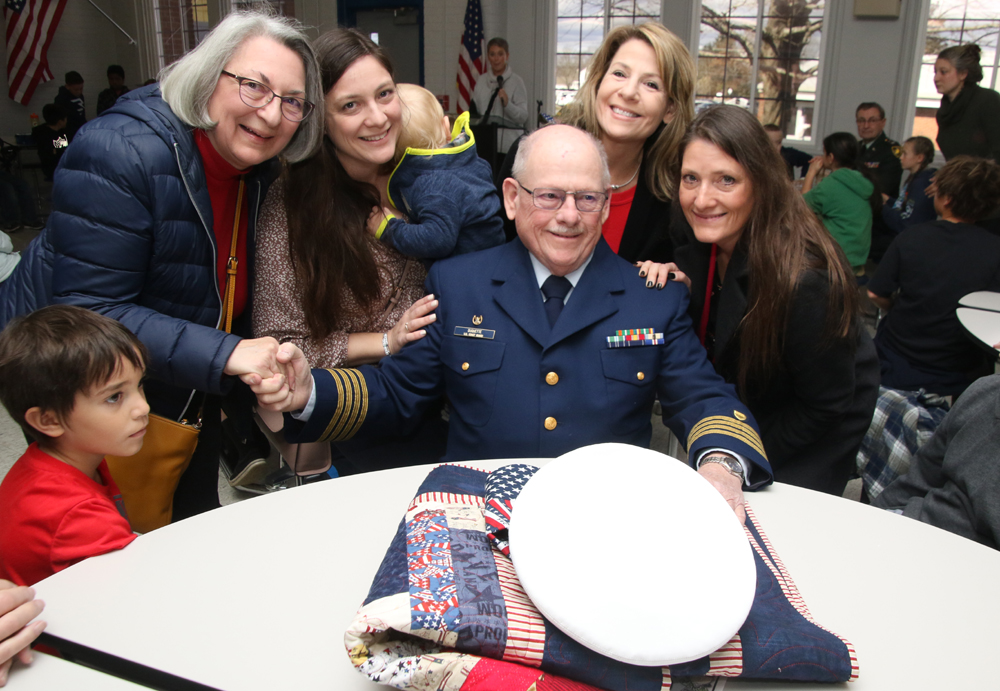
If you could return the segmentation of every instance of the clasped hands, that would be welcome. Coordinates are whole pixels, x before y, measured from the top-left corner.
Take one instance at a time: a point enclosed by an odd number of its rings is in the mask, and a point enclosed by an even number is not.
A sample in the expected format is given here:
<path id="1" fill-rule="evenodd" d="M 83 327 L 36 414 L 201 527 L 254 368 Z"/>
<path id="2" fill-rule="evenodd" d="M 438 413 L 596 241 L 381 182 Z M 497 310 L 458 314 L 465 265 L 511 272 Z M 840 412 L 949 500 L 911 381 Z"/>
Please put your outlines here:
<path id="1" fill-rule="evenodd" d="M 297 384 L 297 375 L 291 364 L 291 357 L 288 353 L 294 348 L 301 355 L 301 351 L 291 344 L 280 344 L 272 337 L 241 340 L 230 356 L 224 369 L 225 374 L 239 377 L 245 383 L 256 393 L 256 387 L 262 387 L 273 396 L 292 397 Z"/>
<path id="2" fill-rule="evenodd" d="M 248 385 L 257 397 L 259 407 L 276 412 L 289 412 L 303 409 L 309 401 L 313 384 L 309 363 L 300 348 L 292 343 L 279 344 L 272 338 L 266 339 L 253 339 L 258 341 L 273 340 L 273 369 L 268 373 L 261 371 L 252 370 L 239 374 L 241 380 Z"/>

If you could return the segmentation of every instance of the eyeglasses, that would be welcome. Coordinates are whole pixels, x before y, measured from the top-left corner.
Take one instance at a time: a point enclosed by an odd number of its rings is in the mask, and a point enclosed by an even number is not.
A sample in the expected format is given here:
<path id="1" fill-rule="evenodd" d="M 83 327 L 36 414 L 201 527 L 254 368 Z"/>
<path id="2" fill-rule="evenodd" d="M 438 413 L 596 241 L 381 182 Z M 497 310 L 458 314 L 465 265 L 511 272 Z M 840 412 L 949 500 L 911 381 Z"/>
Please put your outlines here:
<path id="1" fill-rule="evenodd" d="M 859 125 L 873 125 L 880 122 L 884 119 L 880 117 L 874 117 L 866 119 L 858 118 L 857 117 L 856 122 Z"/>
<path id="2" fill-rule="evenodd" d="M 568 191 L 552 188 L 537 188 L 530 190 L 518 182 L 520 187 L 531 195 L 535 207 L 544 210 L 554 211 L 560 209 L 568 196 L 572 196 L 578 211 L 586 213 L 598 212 L 602 210 L 607 197 L 605 193 L 593 191 Z"/>
<path id="3" fill-rule="evenodd" d="M 278 96 L 272 89 L 258 81 L 249 78 L 238 76 L 222 69 L 221 73 L 238 81 L 241 100 L 247 105 L 253 108 L 261 108 L 267 106 L 275 97 L 279 98 L 281 114 L 287 119 L 294 122 L 299 122 L 307 118 L 314 109 L 314 104 L 303 99 L 294 97 Z"/>

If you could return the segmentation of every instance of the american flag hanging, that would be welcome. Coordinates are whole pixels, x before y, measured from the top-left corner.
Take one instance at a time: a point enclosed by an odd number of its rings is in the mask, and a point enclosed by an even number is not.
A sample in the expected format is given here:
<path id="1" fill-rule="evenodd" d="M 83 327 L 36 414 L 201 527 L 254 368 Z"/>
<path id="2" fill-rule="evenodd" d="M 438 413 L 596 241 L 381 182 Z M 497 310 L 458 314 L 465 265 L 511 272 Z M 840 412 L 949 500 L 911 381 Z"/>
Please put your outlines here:
<path id="1" fill-rule="evenodd" d="M 457 111 L 459 115 L 467 110 L 472 100 L 472 96 L 478 77 L 485 72 L 484 49 L 484 37 L 482 15 L 480 0 L 468 0 L 464 22 L 464 31 L 462 37 L 458 61 L 457 83 L 459 95 L 457 101 Z"/>
<path id="2" fill-rule="evenodd" d="M 39 84 L 54 79 L 48 64 L 47 52 L 66 4 L 66 0 L 5 0 L 3 13 L 6 23 L 7 71 L 10 98 L 26 106 Z"/>

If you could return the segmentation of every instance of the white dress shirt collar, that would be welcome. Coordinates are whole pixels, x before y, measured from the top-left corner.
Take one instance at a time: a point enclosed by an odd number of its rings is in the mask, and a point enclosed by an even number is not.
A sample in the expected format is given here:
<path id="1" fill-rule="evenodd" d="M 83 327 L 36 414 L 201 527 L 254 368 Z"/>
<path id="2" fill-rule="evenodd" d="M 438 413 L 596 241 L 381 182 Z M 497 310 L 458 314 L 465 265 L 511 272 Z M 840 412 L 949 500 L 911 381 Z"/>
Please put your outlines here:
<path id="1" fill-rule="evenodd" d="M 565 275 L 573 287 L 567 294 L 564 300 L 564 305 L 567 303 L 583 273 L 593 257 L 593 251 L 579 268 L 570 273 Z M 529 251 L 528 253 L 533 267 L 537 283 L 540 291 L 543 283 L 552 273 Z"/>

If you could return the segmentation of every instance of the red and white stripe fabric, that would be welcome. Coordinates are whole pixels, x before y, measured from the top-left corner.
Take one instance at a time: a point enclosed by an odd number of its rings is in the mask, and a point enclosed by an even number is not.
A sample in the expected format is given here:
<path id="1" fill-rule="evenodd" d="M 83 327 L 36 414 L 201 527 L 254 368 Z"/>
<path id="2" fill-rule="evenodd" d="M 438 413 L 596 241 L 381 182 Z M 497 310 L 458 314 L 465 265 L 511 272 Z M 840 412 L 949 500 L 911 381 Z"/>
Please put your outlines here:
<path id="1" fill-rule="evenodd" d="M 25 105 L 29 102 L 39 84 L 54 79 L 48 64 L 47 51 L 57 28 L 67 0 L 6 0 L 4 7 L 6 30 L 8 92 L 11 99 Z"/>

